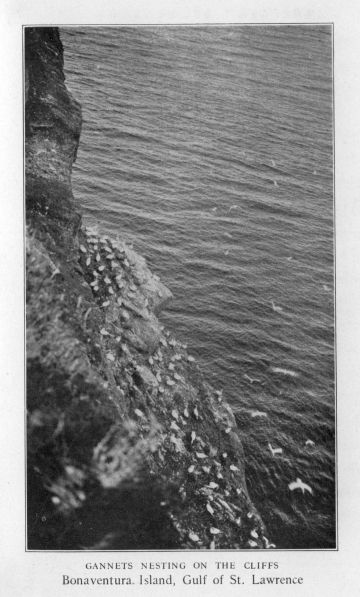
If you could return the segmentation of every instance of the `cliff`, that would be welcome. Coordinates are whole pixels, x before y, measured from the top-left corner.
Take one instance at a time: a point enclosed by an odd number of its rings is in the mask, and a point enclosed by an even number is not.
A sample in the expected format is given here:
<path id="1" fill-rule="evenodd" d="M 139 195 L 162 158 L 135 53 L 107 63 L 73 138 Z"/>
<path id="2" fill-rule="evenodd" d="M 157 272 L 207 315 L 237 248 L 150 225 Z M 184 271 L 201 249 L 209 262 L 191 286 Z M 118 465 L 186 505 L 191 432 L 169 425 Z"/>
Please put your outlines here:
<path id="1" fill-rule="evenodd" d="M 158 313 L 172 294 L 148 268 L 144 260 L 118 239 L 113 239 L 81 226 L 81 214 L 71 191 L 71 169 L 76 156 L 81 126 L 81 108 L 66 89 L 63 71 L 63 46 L 56 28 L 27 28 L 25 33 L 26 143 L 27 385 L 28 428 L 27 451 L 27 521 L 29 549 L 97 549 L 262 548 L 271 546 L 264 534 L 263 525 L 247 493 L 244 470 L 244 458 L 234 416 L 228 404 L 205 380 L 187 349 L 167 332 L 158 320 Z"/>

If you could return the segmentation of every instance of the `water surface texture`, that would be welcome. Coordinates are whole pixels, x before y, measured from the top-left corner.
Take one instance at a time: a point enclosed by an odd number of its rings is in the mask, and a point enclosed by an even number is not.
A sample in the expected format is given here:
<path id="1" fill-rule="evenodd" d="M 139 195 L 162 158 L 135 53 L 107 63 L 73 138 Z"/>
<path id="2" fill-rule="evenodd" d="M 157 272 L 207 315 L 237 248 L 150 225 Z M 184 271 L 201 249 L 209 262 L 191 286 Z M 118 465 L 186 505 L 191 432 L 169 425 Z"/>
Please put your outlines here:
<path id="1" fill-rule="evenodd" d="M 73 171 L 73 188 L 85 211 L 85 222 L 99 226 L 100 232 L 122 236 L 146 257 L 151 267 L 174 293 L 174 300 L 161 319 L 195 355 L 205 376 L 232 403 L 242 435 L 249 491 L 268 528 L 269 535 L 278 548 L 327 548 L 335 546 L 335 457 L 333 241 L 332 32 L 329 26 L 233 26 L 229 27 L 96 27 L 63 29 L 66 80 L 69 88 L 82 105 L 84 120 L 77 161 Z M 289 484 L 298 477 L 314 491 L 289 490 Z"/>

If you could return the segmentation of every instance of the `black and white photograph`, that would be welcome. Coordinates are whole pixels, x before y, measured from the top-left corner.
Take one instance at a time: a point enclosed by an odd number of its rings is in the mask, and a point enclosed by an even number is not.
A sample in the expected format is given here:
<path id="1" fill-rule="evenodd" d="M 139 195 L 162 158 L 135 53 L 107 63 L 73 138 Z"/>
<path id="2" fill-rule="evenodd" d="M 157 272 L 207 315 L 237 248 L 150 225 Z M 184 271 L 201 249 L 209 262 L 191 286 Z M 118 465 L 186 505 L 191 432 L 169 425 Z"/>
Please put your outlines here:
<path id="1" fill-rule="evenodd" d="M 25 95 L 27 343 L 27 548 L 36 550 L 261 549 L 336 549 L 334 294 L 333 49 L 332 24 L 288 25 L 25 27 Z"/>

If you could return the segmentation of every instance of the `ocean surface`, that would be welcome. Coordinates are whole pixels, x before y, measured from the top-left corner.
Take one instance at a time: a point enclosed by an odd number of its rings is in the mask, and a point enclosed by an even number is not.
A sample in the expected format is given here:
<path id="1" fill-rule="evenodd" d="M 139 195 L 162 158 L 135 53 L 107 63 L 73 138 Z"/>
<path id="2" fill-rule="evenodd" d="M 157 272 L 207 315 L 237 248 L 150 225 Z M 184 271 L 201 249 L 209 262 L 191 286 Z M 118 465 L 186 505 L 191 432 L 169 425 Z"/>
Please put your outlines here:
<path id="1" fill-rule="evenodd" d="M 279 549 L 332 548 L 336 541 L 335 492 L 334 252 L 333 239 L 332 37 L 330 26 L 178 26 L 174 27 L 62 28 L 67 86 L 82 105 L 83 125 L 77 161 L 73 169 L 73 189 L 85 212 L 85 223 L 98 225 L 99 231 L 128 240 L 174 293 L 174 300 L 161 315 L 162 322 L 187 346 L 214 387 L 221 390 L 235 410 L 245 452 L 248 490 L 267 526 L 269 536 Z M 297 477 L 310 486 L 313 493 L 288 488 Z"/>

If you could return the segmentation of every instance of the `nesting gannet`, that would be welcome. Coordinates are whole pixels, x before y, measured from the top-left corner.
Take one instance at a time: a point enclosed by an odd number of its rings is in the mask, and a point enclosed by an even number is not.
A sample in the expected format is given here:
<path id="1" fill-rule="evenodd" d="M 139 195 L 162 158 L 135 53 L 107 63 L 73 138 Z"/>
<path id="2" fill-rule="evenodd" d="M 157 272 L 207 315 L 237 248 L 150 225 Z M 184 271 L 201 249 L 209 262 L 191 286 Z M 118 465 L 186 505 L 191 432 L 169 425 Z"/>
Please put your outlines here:
<path id="1" fill-rule="evenodd" d="M 273 448 L 271 444 L 269 443 L 268 442 L 268 446 L 271 453 L 273 457 L 277 455 L 278 454 L 282 454 L 283 451 L 282 448 Z"/>
<path id="2" fill-rule="evenodd" d="M 251 414 L 252 418 L 259 417 L 267 417 L 267 413 L 262 411 L 254 410 L 256 411 L 251 411 Z"/>
<path id="3" fill-rule="evenodd" d="M 290 483 L 288 486 L 291 491 L 298 489 L 300 489 L 301 490 L 304 495 L 306 490 L 308 492 L 313 495 L 313 491 L 311 487 L 305 483 L 299 478 L 297 478 L 296 481 Z"/>
<path id="4" fill-rule="evenodd" d="M 248 544 L 249 546 L 253 548 L 259 547 L 258 546 L 258 545 L 256 541 L 250 540 L 249 539 Z"/>
<path id="5" fill-rule="evenodd" d="M 61 273 L 59 268 L 58 267 L 54 267 L 56 268 L 54 269 L 50 278 L 51 279 L 55 276 Z"/>
<path id="6" fill-rule="evenodd" d="M 306 446 L 315 446 L 315 442 L 309 439 L 307 439 L 305 443 Z"/>

